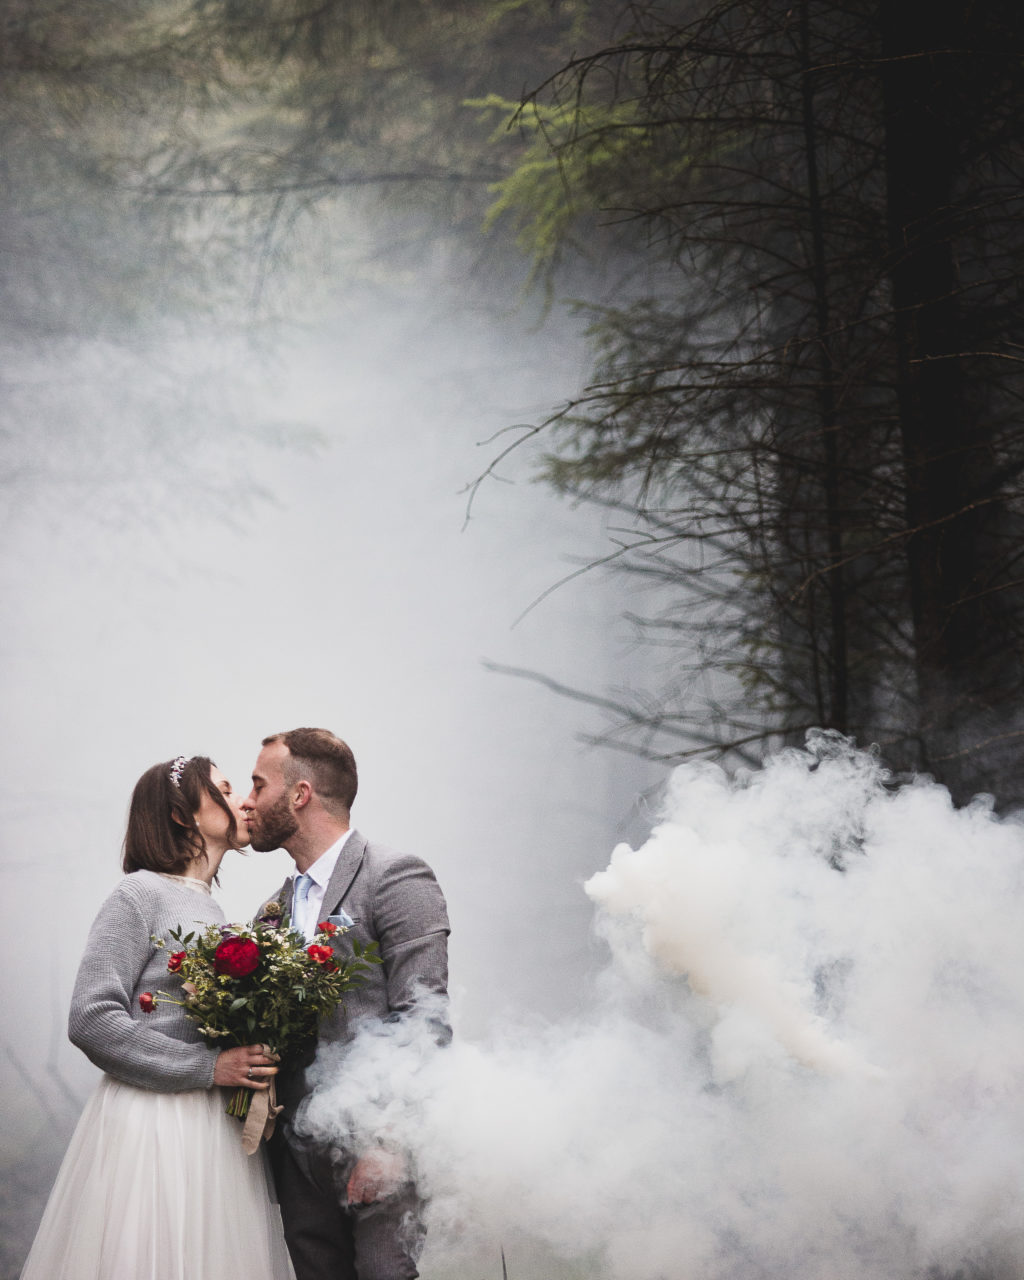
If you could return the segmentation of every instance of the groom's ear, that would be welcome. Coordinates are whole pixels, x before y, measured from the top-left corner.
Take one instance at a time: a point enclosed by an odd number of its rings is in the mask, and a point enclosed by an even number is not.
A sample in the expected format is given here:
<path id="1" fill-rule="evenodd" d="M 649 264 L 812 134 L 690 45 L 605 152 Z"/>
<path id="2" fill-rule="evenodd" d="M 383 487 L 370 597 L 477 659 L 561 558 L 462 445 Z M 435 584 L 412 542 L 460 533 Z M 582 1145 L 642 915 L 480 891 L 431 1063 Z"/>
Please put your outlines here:
<path id="1" fill-rule="evenodd" d="M 308 804 L 312 796 L 312 788 L 309 782 L 305 780 L 300 780 L 295 785 L 295 794 L 293 803 L 295 808 L 303 808 Z"/>

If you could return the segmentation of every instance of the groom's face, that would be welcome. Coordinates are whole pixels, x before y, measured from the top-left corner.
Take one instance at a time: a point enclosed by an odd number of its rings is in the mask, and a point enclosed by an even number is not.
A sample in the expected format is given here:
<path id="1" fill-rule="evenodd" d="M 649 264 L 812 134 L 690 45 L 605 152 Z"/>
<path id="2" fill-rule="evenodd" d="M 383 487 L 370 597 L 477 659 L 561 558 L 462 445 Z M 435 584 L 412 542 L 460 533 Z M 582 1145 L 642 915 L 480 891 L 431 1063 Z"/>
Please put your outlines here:
<path id="1" fill-rule="evenodd" d="M 282 764 L 289 753 L 282 743 L 273 743 L 261 750 L 253 772 L 253 788 L 241 807 L 245 813 L 251 848 L 257 851 L 270 851 L 284 846 L 286 841 L 297 832 L 298 827 L 291 801 L 291 788 L 286 785 Z"/>

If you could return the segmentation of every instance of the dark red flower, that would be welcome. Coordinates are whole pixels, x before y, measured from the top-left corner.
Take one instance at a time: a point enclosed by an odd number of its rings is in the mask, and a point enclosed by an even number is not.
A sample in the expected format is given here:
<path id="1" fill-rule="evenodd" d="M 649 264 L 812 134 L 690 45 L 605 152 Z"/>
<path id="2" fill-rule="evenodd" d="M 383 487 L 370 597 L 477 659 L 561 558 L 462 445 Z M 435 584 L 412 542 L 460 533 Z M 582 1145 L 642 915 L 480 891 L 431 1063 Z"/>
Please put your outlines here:
<path id="1" fill-rule="evenodd" d="M 142 992 L 139 997 L 139 1003 L 141 1010 L 145 1013 L 150 1013 L 154 1010 L 156 1003 L 154 996 L 151 992 Z"/>
<path id="2" fill-rule="evenodd" d="M 167 967 L 169 972 L 176 973 L 180 971 L 183 962 L 188 952 L 183 950 L 171 954 L 168 959 Z"/>
<path id="3" fill-rule="evenodd" d="M 331 937 L 338 933 L 338 926 L 328 921 L 320 921 L 317 926 L 318 932 Z"/>
<path id="4" fill-rule="evenodd" d="M 337 969 L 334 959 L 332 948 L 328 946 L 313 944 L 306 948 L 307 952 L 315 962 L 333 972 Z"/>
<path id="5" fill-rule="evenodd" d="M 260 956 L 258 944 L 250 938 L 228 937 L 217 948 L 214 955 L 214 969 L 219 974 L 225 974 L 232 977 L 243 977 L 252 973 L 258 966 Z"/>

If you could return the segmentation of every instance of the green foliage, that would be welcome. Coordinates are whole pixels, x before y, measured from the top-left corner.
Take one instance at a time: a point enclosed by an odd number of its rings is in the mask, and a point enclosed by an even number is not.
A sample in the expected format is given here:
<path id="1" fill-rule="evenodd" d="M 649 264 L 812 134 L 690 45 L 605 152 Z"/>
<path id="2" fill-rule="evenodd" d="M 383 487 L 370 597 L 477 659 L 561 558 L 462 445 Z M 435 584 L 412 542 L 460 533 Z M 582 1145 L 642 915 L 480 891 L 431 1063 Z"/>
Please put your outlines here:
<path id="1" fill-rule="evenodd" d="M 630 25 L 596 52 L 575 54 L 518 112 L 526 144 L 513 173 L 498 186 L 490 222 L 506 217 L 535 261 L 547 267 L 598 217 L 636 220 L 637 270 L 611 304 L 590 308 L 594 366 L 589 387 L 537 428 L 549 437 L 545 477 L 573 499 L 591 499 L 620 514 L 615 565 L 666 592 L 661 614 L 630 619 L 651 645 L 678 646 L 671 683 L 616 710 L 621 727 L 608 736 L 658 758 L 730 749 L 823 724 L 884 744 L 894 765 L 936 771 L 961 797 L 995 785 L 1007 797 L 1020 794 L 1018 706 L 1024 618 L 1018 551 L 1024 520 L 1020 434 L 1022 307 L 1019 286 L 1024 250 L 1009 173 L 1021 170 L 1021 138 L 1004 127 L 1024 106 L 1024 48 L 1015 4 L 945 6 L 938 27 L 923 21 L 920 7 L 704 0 L 622 6 Z"/>
<path id="2" fill-rule="evenodd" d="M 363 945 L 354 938 L 350 951 L 341 944 L 344 931 L 332 926 L 307 946 L 302 936 L 281 921 L 260 918 L 248 926 L 227 931 L 212 925 L 196 938 L 193 932 L 183 935 L 180 927 L 169 934 L 180 950 L 172 954 L 168 968 L 182 979 L 182 1001 L 163 993 L 157 998 L 180 1004 L 209 1045 L 246 1045 L 258 1040 L 283 1057 L 295 1054 L 314 1039 L 320 1022 L 337 1008 L 346 993 L 361 982 L 372 965 L 381 963 L 375 944 Z M 222 958 L 226 943 L 250 943 L 252 969 L 234 973 Z"/>
<path id="3" fill-rule="evenodd" d="M 597 104 L 514 102 L 494 94 L 466 102 L 466 106 L 479 112 L 484 121 L 500 120 L 490 135 L 492 144 L 506 143 L 511 132 L 518 131 L 521 155 L 510 174 L 489 187 L 494 197 L 483 221 L 487 231 L 506 221 L 513 227 L 516 241 L 533 263 L 533 278 L 552 273 L 566 247 L 585 250 L 576 232 L 611 204 L 626 197 L 628 173 L 648 148 L 648 139 L 632 104 Z"/>

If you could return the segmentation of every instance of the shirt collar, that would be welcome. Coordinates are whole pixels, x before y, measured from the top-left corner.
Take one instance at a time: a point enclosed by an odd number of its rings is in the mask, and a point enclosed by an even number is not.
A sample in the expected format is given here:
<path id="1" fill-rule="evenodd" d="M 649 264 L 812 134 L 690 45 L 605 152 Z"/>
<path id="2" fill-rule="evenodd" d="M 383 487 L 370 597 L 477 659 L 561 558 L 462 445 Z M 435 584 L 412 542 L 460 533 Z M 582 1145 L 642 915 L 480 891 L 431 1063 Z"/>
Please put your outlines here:
<path id="1" fill-rule="evenodd" d="M 336 864 L 339 856 L 347 840 L 351 834 L 351 827 L 333 844 L 307 869 L 307 873 L 321 889 L 325 891 Z"/>

